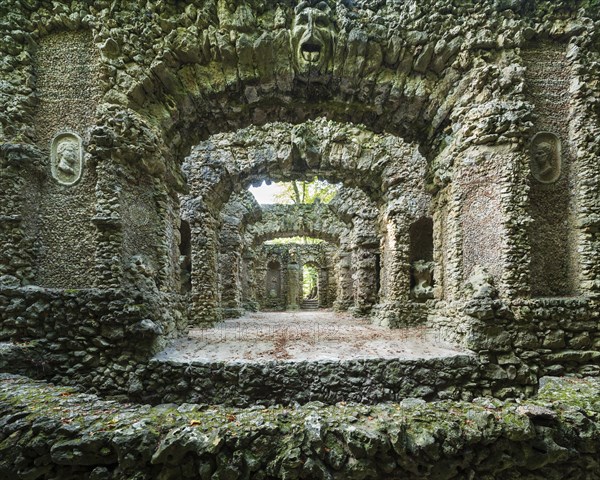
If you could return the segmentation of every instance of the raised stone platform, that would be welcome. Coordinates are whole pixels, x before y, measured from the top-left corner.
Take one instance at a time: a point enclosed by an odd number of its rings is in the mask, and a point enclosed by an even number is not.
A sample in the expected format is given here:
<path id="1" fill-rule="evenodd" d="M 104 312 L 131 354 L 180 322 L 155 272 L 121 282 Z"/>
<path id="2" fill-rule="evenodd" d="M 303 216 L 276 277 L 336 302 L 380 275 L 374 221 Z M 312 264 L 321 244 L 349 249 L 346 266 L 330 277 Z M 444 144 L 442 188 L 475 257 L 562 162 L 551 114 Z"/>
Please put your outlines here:
<path id="1" fill-rule="evenodd" d="M 434 333 L 423 329 L 391 330 L 370 324 L 365 320 L 328 311 L 251 314 L 240 319 L 225 321 L 210 329 L 192 329 L 187 338 L 178 339 L 132 376 L 129 392 L 134 398 L 152 403 L 167 402 L 185 402 L 247 406 L 257 403 L 265 405 L 299 403 L 318 401 L 330 404 L 342 401 L 369 403 L 401 400 L 408 397 L 469 399 L 484 392 L 489 383 L 481 379 L 481 368 L 476 357 L 468 352 L 455 349 L 436 340 Z"/>
<path id="2" fill-rule="evenodd" d="M 518 403 L 490 398 L 479 398 L 472 402 L 445 401 L 428 403 L 414 399 L 400 403 L 369 406 L 346 403 L 329 406 L 314 404 L 292 407 L 238 409 L 227 407 L 125 405 L 13 375 L 0 375 L 0 478 L 126 480 L 134 479 L 315 479 L 344 480 L 401 478 L 408 480 L 458 480 L 474 478 L 486 480 L 509 480 L 524 478 L 535 480 L 595 480 L 599 478 L 600 385 L 598 379 L 554 379 L 547 381 L 535 399 Z"/>
<path id="3" fill-rule="evenodd" d="M 255 363 L 274 361 L 337 361 L 375 359 L 417 360 L 447 358 L 464 355 L 469 353 L 441 341 L 434 331 L 425 327 L 417 328 L 391 329 L 371 324 L 368 320 L 329 310 L 317 311 L 267 312 L 250 313 L 241 318 L 224 321 L 211 328 L 195 328 L 190 330 L 188 336 L 175 341 L 165 350 L 155 357 L 160 360 L 179 362 L 234 362 Z"/>

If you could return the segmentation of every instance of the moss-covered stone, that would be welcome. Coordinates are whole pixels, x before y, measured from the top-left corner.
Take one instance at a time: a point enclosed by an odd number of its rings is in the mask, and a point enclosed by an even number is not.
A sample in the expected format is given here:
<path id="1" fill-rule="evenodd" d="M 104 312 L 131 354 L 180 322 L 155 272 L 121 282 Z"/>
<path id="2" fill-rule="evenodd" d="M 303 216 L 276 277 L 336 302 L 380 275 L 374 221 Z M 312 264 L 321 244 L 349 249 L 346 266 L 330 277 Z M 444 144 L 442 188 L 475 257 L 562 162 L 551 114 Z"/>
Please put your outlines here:
<path id="1" fill-rule="evenodd" d="M 473 402 L 410 402 L 372 406 L 341 403 L 334 406 L 311 404 L 294 408 L 277 407 L 242 409 L 165 405 L 154 407 L 117 403 L 12 375 L 2 375 L 0 387 L 0 471 L 7 478 L 63 478 L 66 474 L 111 479 L 150 478 L 282 478 L 365 479 L 369 478 L 460 479 L 467 473 L 482 478 L 508 479 L 523 475 L 533 479 L 554 478 L 553 472 L 568 472 L 570 479 L 592 479 L 598 470 L 600 406 L 600 382 L 596 379 L 553 379 L 546 381 L 537 397 L 521 403 L 480 398 Z"/>

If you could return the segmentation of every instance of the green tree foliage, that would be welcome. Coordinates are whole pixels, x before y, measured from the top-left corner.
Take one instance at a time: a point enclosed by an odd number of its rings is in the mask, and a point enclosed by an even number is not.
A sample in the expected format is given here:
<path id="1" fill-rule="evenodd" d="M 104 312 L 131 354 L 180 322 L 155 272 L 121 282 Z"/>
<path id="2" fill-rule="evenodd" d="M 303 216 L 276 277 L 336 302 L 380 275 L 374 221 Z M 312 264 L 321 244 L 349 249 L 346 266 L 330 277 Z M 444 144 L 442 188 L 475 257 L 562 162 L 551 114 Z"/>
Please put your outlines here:
<path id="1" fill-rule="evenodd" d="M 293 181 L 283 184 L 283 191 L 274 197 L 281 203 L 288 204 L 311 204 L 318 200 L 323 203 L 329 203 L 335 196 L 339 190 L 339 186 L 334 184 L 329 184 L 328 182 L 320 180 L 316 176 L 310 181 Z"/>
<path id="2" fill-rule="evenodd" d="M 312 299 L 316 298 L 317 293 L 318 273 L 317 268 L 312 265 L 305 264 L 302 268 L 303 272 L 303 298 Z"/>

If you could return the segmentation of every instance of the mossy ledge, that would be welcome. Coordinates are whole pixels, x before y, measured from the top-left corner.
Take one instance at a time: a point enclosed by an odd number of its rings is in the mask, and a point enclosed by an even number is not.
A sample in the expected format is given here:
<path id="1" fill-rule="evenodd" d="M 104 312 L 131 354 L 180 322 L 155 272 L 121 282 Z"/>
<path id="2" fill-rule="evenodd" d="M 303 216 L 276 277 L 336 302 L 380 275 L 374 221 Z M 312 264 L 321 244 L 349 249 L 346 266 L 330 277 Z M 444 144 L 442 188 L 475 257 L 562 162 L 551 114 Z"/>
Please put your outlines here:
<path id="1" fill-rule="evenodd" d="M 341 403 L 331 407 L 314 403 L 295 408 L 254 406 L 248 410 L 186 404 L 151 406 L 119 403 L 19 376 L 0 374 L 0 477 L 13 479 L 301 479 L 516 479 L 600 479 L 600 379 L 546 378 L 537 397 L 524 402 L 480 398 L 470 402 L 444 401 L 429 403 L 413 399 L 374 406 Z"/>

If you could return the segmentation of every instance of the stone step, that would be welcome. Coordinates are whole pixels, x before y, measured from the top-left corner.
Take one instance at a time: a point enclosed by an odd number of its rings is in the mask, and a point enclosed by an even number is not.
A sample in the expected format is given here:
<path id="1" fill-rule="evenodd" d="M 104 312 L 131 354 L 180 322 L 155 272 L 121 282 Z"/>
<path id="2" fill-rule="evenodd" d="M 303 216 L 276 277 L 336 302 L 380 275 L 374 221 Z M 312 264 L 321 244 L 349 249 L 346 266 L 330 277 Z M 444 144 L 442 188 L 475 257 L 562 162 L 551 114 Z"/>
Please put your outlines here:
<path id="1" fill-rule="evenodd" d="M 414 359 L 386 358 L 365 358 L 341 361 L 320 359 L 296 361 L 288 359 L 266 361 L 233 361 L 181 360 L 158 358 L 151 359 L 142 372 L 133 379 L 128 393 L 133 399 L 155 404 L 160 403 L 190 403 L 221 404 L 240 407 L 258 404 L 267 405 L 298 403 L 302 404 L 313 401 L 333 404 L 343 401 L 366 403 L 376 403 L 402 400 L 406 398 L 421 398 L 425 400 L 479 396 L 483 395 L 477 358 L 467 355 Z"/>
<path id="2" fill-rule="evenodd" d="M 319 307 L 319 301 L 316 299 L 304 299 L 301 304 L 301 309 L 306 310 L 317 310 Z"/>

